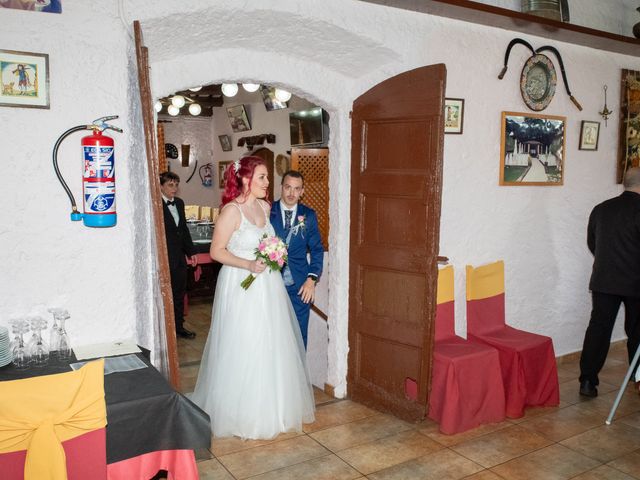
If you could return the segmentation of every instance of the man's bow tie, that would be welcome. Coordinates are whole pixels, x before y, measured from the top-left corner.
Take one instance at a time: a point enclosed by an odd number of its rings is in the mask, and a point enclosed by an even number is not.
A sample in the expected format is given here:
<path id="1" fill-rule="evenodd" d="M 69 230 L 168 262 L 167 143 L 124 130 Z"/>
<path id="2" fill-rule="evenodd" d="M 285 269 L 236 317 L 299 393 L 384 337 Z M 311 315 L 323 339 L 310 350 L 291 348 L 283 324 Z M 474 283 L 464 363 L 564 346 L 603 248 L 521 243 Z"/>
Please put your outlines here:
<path id="1" fill-rule="evenodd" d="M 171 201 L 167 201 L 166 203 L 168 206 L 172 206 L 175 205 L 175 200 Z"/>

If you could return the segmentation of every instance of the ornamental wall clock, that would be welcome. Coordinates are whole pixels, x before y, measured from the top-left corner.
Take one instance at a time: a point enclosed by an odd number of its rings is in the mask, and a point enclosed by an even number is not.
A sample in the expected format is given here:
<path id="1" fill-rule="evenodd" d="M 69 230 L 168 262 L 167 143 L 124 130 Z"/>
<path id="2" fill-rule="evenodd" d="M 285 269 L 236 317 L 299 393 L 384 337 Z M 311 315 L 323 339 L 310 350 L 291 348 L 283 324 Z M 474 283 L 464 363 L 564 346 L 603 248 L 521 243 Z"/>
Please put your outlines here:
<path id="1" fill-rule="evenodd" d="M 178 157 L 178 152 L 177 147 L 173 144 L 169 143 L 165 143 L 165 154 L 167 158 L 173 159 L 177 159 Z"/>
<path id="2" fill-rule="evenodd" d="M 544 46 L 535 50 L 527 41 L 516 38 L 510 41 L 505 53 L 503 69 L 498 76 L 499 80 L 503 78 L 507 71 L 510 52 L 513 46 L 517 44 L 525 45 L 531 52 L 531 57 L 526 61 L 521 74 L 520 83 L 521 94 L 525 103 L 531 110 L 538 111 L 544 110 L 550 103 L 554 96 L 557 79 L 556 70 L 550 58 L 539 52 L 548 51 L 553 53 L 558 61 L 565 89 L 570 99 L 578 109 L 582 111 L 582 106 L 573 96 L 569 88 L 562 58 L 558 50 L 551 46 Z"/>

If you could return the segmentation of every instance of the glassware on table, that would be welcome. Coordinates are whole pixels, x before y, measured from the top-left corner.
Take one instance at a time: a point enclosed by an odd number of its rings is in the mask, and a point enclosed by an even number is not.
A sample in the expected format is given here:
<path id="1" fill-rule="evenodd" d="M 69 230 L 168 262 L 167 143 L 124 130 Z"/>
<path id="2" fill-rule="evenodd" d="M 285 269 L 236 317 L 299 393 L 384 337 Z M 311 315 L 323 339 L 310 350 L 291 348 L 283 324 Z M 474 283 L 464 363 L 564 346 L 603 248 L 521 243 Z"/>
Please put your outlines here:
<path id="1" fill-rule="evenodd" d="M 12 350 L 13 363 L 16 369 L 22 370 L 28 368 L 30 363 L 30 355 L 24 341 L 24 334 L 30 332 L 30 327 L 27 321 L 23 318 L 11 320 L 10 324 L 12 332 L 15 335 Z"/>
<path id="2" fill-rule="evenodd" d="M 30 355 L 32 364 L 37 367 L 45 366 L 48 362 L 49 358 L 49 349 L 42 337 L 42 330 L 47 328 L 47 321 L 43 318 L 39 316 L 32 316 L 28 318 L 30 327 L 33 333 L 32 338 L 30 341 Z"/>
<path id="3" fill-rule="evenodd" d="M 67 359 L 71 356 L 72 350 L 70 344 L 68 335 L 65 326 L 65 322 L 70 316 L 67 310 L 62 308 L 52 307 L 47 310 L 52 314 L 54 319 L 52 329 L 50 333 L 50 349 L 51 355 L 57 356 L 61 360 Z"/>

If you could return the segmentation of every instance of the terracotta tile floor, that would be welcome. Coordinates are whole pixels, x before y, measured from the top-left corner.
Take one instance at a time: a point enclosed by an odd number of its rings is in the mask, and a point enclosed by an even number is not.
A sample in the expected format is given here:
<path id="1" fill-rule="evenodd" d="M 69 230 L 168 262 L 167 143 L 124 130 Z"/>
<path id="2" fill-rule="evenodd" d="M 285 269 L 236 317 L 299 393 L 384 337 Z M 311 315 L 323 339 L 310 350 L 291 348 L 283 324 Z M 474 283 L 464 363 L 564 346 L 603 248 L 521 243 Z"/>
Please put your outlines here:
<path id="1" fill-rule="evenodd" d="M 558 365 L 561 393 L 561 407 L 528 409 L 523 418 L 480 427 L 462 434 L 450 436 L 439 434 L 437 425 L 429 419 L 414 425 L 347 400 L 336 400 L 316 389 L 316 422 L 305 426 L 302 434 L 284 434 L 271 441 L 243 441 L 235 438 L 213 439 L 210 451 L 198 452 L 200 476 L 204 480 L 263 479 L 276 480 L 334 479 L 339 480 L 371 479 L 382 480 L 419 479 L 452 480 L 460 479 L 475 480 L 525 479 L 540 480 L 572 479 L 581 480 L 609 479 L 614 480 L 640 479 L 640 396 L 629 385 L 612 426 L 606 426 L 604 422 L 626 370 L 626 354 L 623 342 L 613 345 L 602 374 L 598 399 L 583 399 L 577 393 L 578 358 L 566 358 Z M 192 304 L 186 326 L 199 334 L 195 340 L 178 340 L 183 392 L 192 392 L 209 326 L 211 303 L 203 301 Z"/>

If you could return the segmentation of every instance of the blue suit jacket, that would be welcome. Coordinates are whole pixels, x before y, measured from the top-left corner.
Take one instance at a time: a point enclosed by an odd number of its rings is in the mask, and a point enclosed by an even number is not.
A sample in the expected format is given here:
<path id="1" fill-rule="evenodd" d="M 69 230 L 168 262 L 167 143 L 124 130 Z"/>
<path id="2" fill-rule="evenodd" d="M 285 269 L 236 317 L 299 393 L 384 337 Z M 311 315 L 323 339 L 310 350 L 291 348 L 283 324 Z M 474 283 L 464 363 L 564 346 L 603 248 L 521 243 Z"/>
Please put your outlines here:
<path id="1" fill-rule="evenodd" d="M 305 282 L 309 273 L 315 274 L 319 278 L 322 272 L 324 251 L 318 227 L 317 217 L 314 210 L 304 205 L 299 203 L 297 207 L 296 217 L 292 228 L 295 229 L 300 217 L 304 217 L 304 223 L 291 237 L 288 248 L 288 264 L 297 290 Z M 285 241 L 286 237 L 284 233 L 283 216 L 280 201 L 275 201 L 272 206 L 270 216 L 270 221 L 277 235 Z M 310 255 L 310 262 L 306 260 L 308 251 Z"/>

